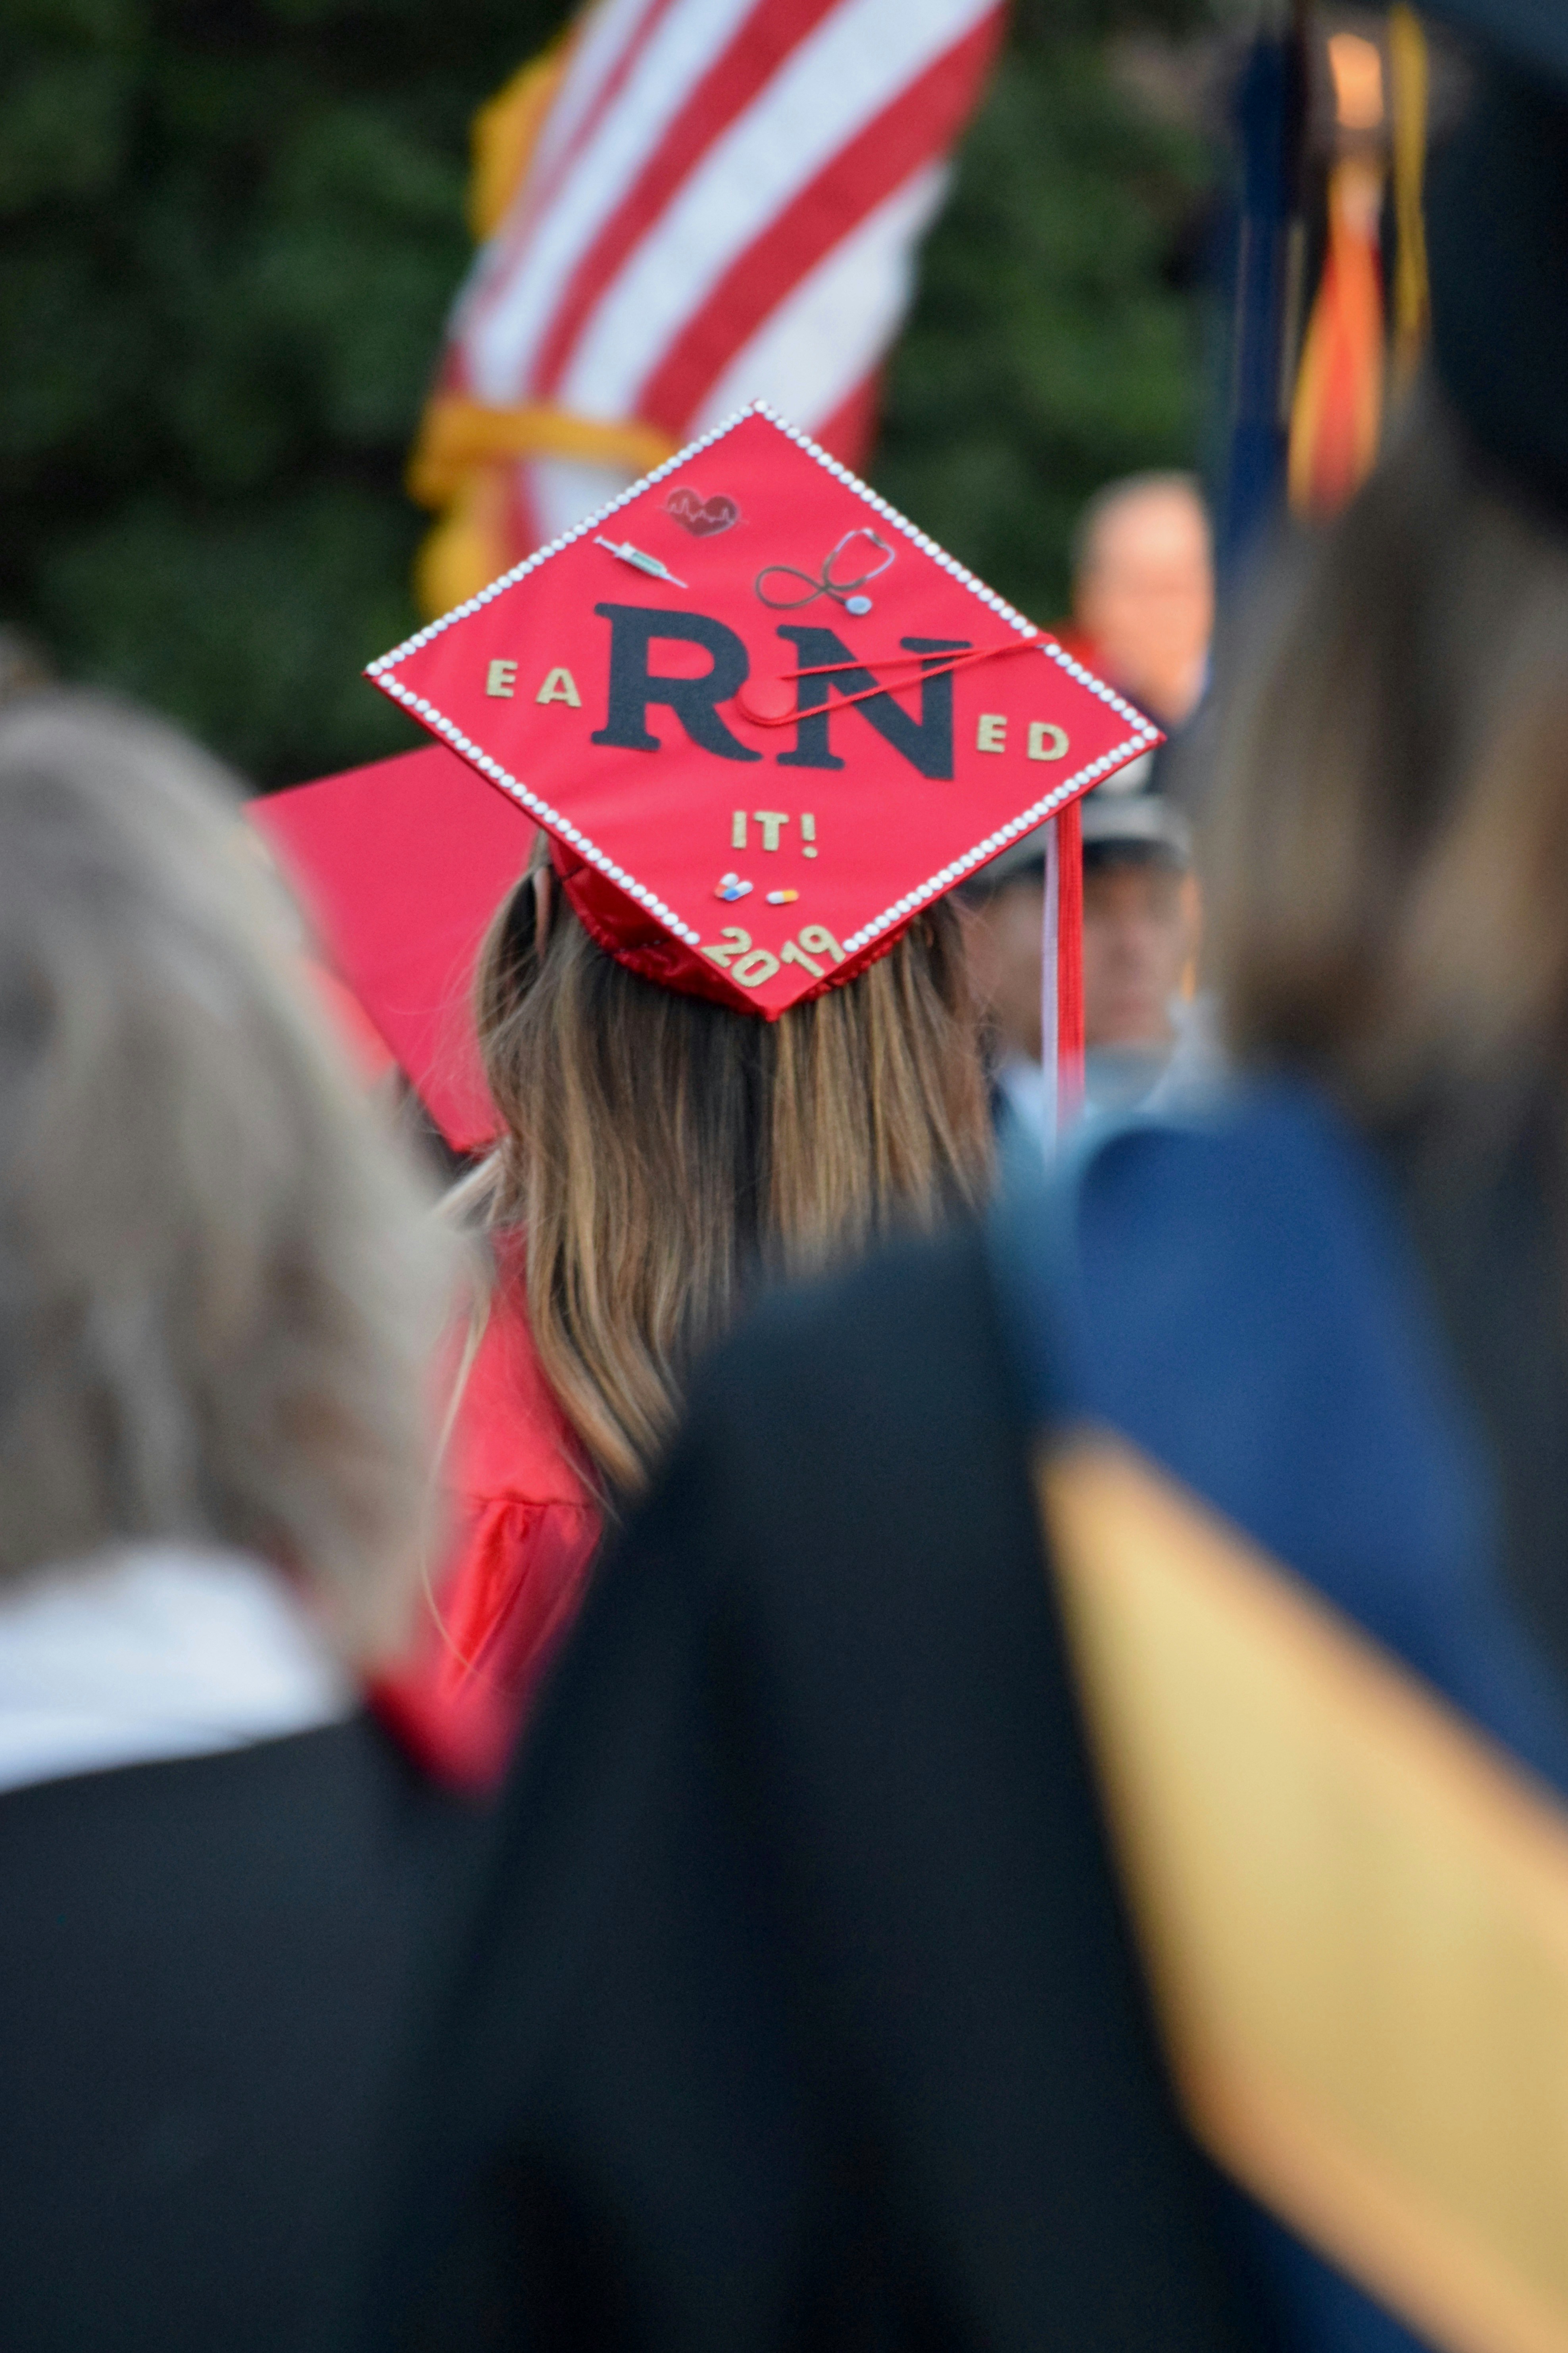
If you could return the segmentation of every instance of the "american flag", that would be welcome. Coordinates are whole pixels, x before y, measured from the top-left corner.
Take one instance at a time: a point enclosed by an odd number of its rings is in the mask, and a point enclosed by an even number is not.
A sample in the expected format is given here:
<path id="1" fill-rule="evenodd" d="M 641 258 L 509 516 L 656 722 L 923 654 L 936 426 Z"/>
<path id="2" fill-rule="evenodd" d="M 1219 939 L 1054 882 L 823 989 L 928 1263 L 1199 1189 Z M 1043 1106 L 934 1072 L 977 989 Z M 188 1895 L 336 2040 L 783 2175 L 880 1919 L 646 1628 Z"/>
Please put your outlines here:
<path id="1" fill-rule="evenodd" d="M 458 298 L 411 475 L 416 494 L 447 512 L 426 554 L 420 592 L 430 610 L 444 609 L 602 503 L 642 471 L 752 398 L 761 396 L 850 465 L 862 460 L 873 429 L 878 373 L 910 301 L 916 250 L 946 191 L 949 153 L 975 105 L 1003 29 L 998 0 L 595 0 L 555 56 L 503 95 L 490 129 L 510 155 L 510 187 Z"/>

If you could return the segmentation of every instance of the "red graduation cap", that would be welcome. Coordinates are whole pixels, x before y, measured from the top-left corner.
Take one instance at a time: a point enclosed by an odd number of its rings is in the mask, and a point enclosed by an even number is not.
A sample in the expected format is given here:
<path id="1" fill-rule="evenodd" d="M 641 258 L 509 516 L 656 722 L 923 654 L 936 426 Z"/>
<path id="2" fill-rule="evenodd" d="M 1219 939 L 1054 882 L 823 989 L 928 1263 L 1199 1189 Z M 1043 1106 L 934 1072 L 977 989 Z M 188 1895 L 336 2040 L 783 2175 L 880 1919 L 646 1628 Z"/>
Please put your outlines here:
<path id="1" fill-rule="evenodd" d="M 247 812 L 308 907 L 332 972 L 372 1024 L 449 1143 L 459 1151 L 477 1151 L 493 1140 L 498 1124 L 479 1063 L 469 1004 L 477 953 L 492 913 L 528 865 L 535 829 L 521 809 L 445 746 L 433 745 L 255 800 Z"/>
<path id="2" fill-rule="evenodd" d="M 758 405 L 681 452 L 608 506 L 369 667 L 368 675 L 551 836 L 552 859 L 573 908 L 601 946 L 648 979 L 774 1019 L 793 1003 L 849 979 L 890 946 L 918 911 L 1161 738 L 1152 723 L 801 433 Z M 524 862 L 509 840 L 494 865 L 495 902 Z M 473 807 L 453 793 L 449 826 L 472 825 Z"/>

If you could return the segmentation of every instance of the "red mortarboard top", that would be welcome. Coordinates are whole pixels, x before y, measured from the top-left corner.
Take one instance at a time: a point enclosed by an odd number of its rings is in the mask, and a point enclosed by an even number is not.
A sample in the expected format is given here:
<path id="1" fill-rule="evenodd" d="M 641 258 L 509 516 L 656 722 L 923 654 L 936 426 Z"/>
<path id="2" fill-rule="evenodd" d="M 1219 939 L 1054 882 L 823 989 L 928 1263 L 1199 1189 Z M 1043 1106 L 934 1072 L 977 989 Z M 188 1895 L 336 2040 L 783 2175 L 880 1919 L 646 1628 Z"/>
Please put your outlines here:
<path id="1" fill-rule="evenodd" d="M 654 981 L 774 1019 L 794 1003 L 850 978 L 889 947 L 919 910 L 1161 737 L 1149 722 L 805 436 L 759 405 L 698 440 L 611 504 L 369 667 L 368 675 L 548 830 L 568 899 L 593 936 L 620 961 Z"/>
<path id="2" fill-rule="evenodd" d="M 535 830 L 516 802 L 492 790 L 469 765 L 439 744 L 255 800 L 248 812 L 308 906 L 333 970 L 371 1021 L 451 1145 L 475 1151 L 492 1141 L 499 1126 L 479 1067 L 469 1002 L 474 964 L 489 919 L 527 866 Z"/>

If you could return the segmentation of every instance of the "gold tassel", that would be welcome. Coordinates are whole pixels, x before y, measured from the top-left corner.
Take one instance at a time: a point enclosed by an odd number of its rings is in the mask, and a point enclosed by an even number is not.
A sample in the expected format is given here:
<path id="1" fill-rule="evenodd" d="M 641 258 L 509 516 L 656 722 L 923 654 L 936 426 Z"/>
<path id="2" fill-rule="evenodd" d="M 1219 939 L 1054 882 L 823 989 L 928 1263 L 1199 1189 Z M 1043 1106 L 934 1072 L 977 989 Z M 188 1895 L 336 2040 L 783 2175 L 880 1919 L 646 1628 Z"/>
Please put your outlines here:
<path id="1" fill-rule="evenodd" d="M 476 242 L 483 242 L 498 226 L 519 186 L 531 162 L 541 128 L 565 69 L 572 27 L 513 75 L 475 116 L 471 131 L 471 168 L 467 208 L 469 227 Z"/>
<path id="2" fill-rule="evenodd" d="M 408 492 L 416 502 L 442 512 L 416 557 L 414 586 L 418 609 L 432 619 L 478 593 L 522 553 L 509 543 L 507 469 L 520 461 L 542 456 L 623 467 L 636 477 L 674 454 L 678 442 L 647 424 L 594 421 L 541 403 L 498 409 L 458 395 L 436 393 L 427 403 L 407 470 Z M 575 24 L 516 73 L 474 118 L 468 211 L 470 227 L 478 242 L 493 235 L 521 185 L 569 60 Z"/>

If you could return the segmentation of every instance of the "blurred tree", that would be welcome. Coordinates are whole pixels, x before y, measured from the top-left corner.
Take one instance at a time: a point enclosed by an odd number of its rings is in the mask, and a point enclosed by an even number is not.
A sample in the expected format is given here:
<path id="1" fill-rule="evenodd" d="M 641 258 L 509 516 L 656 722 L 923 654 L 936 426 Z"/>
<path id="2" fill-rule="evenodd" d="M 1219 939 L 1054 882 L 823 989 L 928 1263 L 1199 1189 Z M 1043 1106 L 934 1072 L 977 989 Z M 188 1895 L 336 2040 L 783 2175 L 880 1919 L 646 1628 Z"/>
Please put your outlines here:
<path id="1" fill-rule="evenodd" d="M 1047 623 L 1067 610 L 1071 527 L 1086 498 L 1107 480 L 1142 468 L 1197 465 L 1205 424 L 1205 324 L 1200 281 L 1210 242 L 1215 153 L 1193 121 L 1158 121 L 1116 69 L 1116 38 L 1190 37 L 1212 21 L 1200 0 L 1021 0 L 1003 69 L 963 148 L 953 194 L 924 251 L 920 298 L 889 370 L 874 481 L 880 491 L 1028 615 Z"/>
<path id="2" fill-rule="evenodd" d="M 111 683 L 176 714 L 259 779 L 289 781 L 415 740 L 408 722 L 357 678 L 358 665 L 415 626 L 408 567 L 425 521 L 403 498 L 402 471 L 447 307 L 470 254 L 463 211 L 468 121 L 476 105 L 555 28 L 559 0 L 8 0 L 0 14 L 0 614 L 31 628 L 70 674 Z"/>
<path id="3" fill-rule="evenodd" d="M 401 474 L 447 304 L 470 255 L 463 213 L 468 125 L 476 105 L 556 27 L 557 0 L 9 0 L 0 16 L 0 616 L 36 635 L 68 674 L 114 685 L 174 713 L 263 783 L 291 782 L 414 741 L 409 723 L 357 678 L 359 665 L 414 627 L 409 564 L 426 521 L 404 498 Z M 1107 67 L 1106 36 L 1127 22 L 1181 28 L 1195 0 L 1026 0 L 1005 65 L 964 156 L 954 201 L 931 243 L 918 313 L 891 374 L 879 484 L 1000 587 L 1043 617 L 1060 607 L 1067 533 L 1078 503 L 1109 472 L 1191 458 L 1196 402 L 1191 297 L 1171 281 L 1170 257 L 1203 182 L 1199 143 L 1141 117 Z"/>

